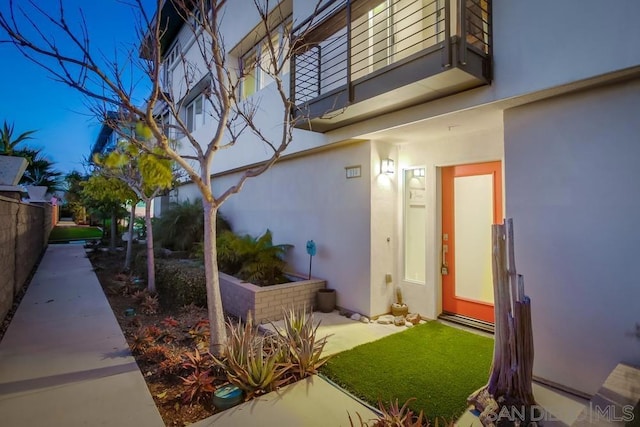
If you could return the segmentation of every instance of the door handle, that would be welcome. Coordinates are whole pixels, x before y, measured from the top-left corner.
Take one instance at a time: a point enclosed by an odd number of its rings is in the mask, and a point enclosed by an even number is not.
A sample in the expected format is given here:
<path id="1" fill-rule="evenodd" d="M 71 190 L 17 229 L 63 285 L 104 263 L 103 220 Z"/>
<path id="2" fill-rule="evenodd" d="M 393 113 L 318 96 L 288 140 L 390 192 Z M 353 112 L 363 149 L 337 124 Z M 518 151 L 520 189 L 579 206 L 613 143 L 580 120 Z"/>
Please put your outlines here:
<path id="1" fill-rule="evenodd" d="M 446 257 L 448 250 L 448 244 L 443 243 L 442 246 L 442 259 L 441 274 L 444 275 L 448 275 L 448 264 L 446 258 Z"/>

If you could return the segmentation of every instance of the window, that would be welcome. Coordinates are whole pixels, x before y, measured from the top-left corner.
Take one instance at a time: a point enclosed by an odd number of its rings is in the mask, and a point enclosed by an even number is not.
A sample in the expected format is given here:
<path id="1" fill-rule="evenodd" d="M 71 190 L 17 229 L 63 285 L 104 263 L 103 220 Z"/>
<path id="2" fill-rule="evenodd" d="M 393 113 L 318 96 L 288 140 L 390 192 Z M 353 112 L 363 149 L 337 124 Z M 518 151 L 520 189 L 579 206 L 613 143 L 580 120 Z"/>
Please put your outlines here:
<path id="1" fill-rule="evenodd" d="M 243 78 L 240 85 L 240 96 L 243 100 L 273 82 L 271 76 L 275 71 L 272 65 L 269 51 L 269 40 L 264 38 L 247 52 L 242 57 L 240 62 L 241 74 Z M 291 20 L 288 19 L 271 33 L 271 43 L 276 54 L 280 56 L 288 50 L 288 41 L 291 28 Z M 284 63 L 281 63 L 282 67 L 281 69 L 283 74 L 289 73 L 289 65 L 288 60 Z"/>
<path id="2" fill-rule="evenodd" d="M 404 280 L 410 282 L 424 284 L 426 280 L 426 197 L 425 168 L 413 168 L 404 170 L 404 195 L 403 199 L 404 215 Z"/>
<path id="3" fill-rule="evenodd" d="M 202 95 L 198 95 L 195 99 L 188 104 L 185 110 L 185 120 L 188 132 L 192 132 L 201 127 L 204 123 L 204 98 Z"/>
<path id="4" fill-rule="evenodd" d="M 169 139 L 171 139 L 170 124 L 171 120 L 170 119 L 170 113 L 166 113 L 161 116 L 161 123 L 163 134 Z"/>
<path id="5" fill-rule="evenodd" d="M 163 80 L 165 89 L 169 90 L 172 82 L 173 71 L 177 62 L 181 55 L 180 50 L 180 46 L 177 42 L 165 55 L 163 67 Z"/>

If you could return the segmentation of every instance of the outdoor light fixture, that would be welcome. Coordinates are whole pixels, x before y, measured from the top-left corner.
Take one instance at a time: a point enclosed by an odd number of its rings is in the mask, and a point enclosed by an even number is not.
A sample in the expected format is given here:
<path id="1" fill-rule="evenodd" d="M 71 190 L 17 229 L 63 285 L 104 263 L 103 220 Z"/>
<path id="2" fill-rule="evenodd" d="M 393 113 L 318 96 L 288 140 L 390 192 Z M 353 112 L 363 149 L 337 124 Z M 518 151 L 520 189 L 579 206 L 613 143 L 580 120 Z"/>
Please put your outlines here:
<path id="1" fill-rule="evenodd" d="M 393 174 L 394 172 L 394 162 L 391 158 L 386 158 L 381 160 L 381 173 L 388 174 Z"/>

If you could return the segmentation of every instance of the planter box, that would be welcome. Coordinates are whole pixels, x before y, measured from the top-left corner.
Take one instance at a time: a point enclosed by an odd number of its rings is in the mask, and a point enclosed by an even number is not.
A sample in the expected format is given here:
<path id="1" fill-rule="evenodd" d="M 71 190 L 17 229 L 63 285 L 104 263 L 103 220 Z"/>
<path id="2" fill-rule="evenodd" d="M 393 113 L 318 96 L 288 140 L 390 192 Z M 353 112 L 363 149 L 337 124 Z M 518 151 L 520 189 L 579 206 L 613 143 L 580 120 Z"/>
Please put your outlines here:
<path id="1" fill-rule="evenodd" d="M 220 285 L 223 307 L 227 312 L 246 320 L 248 312 L 251 311 L 256 324 L 283 319 L 283 309 L 306 307 L 308 309 L 313 309 L 317 291 L 326 287 L 326 281 L 313 278 L 309 280 L 302 279 L 297 281 L 276 285 L 261 287 L 241 280 L 226 274 L 219 273 Z"/>
<path id="2" fill-rule="evenodd" d="M 0 186 L 17 186 L 28 164 L 27 160 L 22 157 L 0 155 Z"/>
<path id="3" fill-rule="evenodd" d="M 48 192 L 48 187 L 44 186 L 38 186 L 26 185 L 25 187 L 28 193 L 29 197 L 29 202 L 47 202 L 49 201 L 46 196 L 47 190 Z"/>

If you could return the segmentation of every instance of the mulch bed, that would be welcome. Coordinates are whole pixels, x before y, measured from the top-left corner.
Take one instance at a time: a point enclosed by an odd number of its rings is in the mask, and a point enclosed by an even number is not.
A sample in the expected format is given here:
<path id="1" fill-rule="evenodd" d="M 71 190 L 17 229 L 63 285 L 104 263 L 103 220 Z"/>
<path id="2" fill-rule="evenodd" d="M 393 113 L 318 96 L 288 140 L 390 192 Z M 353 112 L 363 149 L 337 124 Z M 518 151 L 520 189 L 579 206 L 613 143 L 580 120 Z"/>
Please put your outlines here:
<path id="1" fill-rule="evenodd" d="M 166 426 L 183 426 L 211 416 L 215 411 L 210 394 L 196 402 L 184 402 L 187 390 L 181 377 L 185 377 L 190 373 L 179 365 L 188 360 L 186 354 L 193 354 L 198 344 L 204 355 L 208 346 L 208 340 L 203 336 L 203 329 L 208 333 L 207 311 L 204 307 L 190 306 L 175 310 L 168 310 L 161 308 L 154 314 L 144 314 L 142 308 L 135 298 L 135 291 L 126 288 L 131 286 L 131 277 L 121 273 L 124 263 L 124 252 L 113 253 L 96 251 L 88 255 L 117 320 L 131 348 L 136 349 L 137 337 L 141 336 L 141 331 L 154 331 L 154 346 L 170 349 L 170 353 L 177 356 L 178 360 L 173 373 L 164 372 L 161 363 L 167 357 L 150 354 L 154 351 L 132 351 Z M 223 373 L 213 368 L 215 386 L 227 383 Z M 135 309 L 135 315 L 127 315 L 127 309 Z"/>

